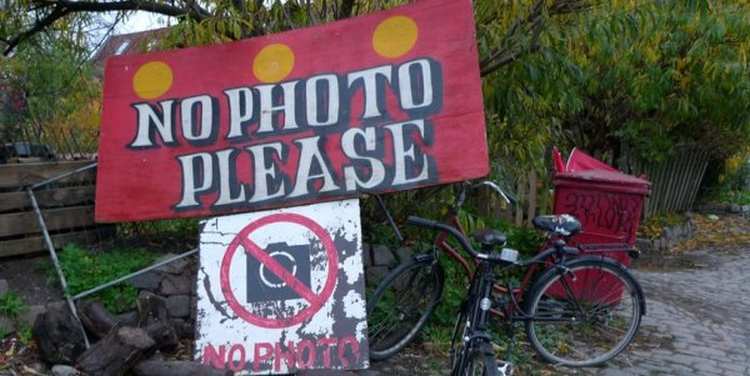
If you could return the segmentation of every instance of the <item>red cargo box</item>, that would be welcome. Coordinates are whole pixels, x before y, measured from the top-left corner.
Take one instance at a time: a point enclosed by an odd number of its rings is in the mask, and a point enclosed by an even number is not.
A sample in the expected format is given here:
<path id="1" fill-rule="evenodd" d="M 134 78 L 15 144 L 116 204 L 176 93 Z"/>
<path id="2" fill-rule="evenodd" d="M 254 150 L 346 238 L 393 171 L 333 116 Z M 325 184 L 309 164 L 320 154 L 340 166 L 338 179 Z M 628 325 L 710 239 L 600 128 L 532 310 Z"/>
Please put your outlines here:
<path id="1" fill-rule="evenodd" d="M 574 149 L 563 171 L 558 171 L 553 180 L 555 189 L 554 196 L 554 214 L 571 214 L 581 222 L 583 231 L 570 240 L 571 245 L 584 245 L 586 249 L 595 250 L 597 244 L 603 244 L 602 249 L 618 244 L 626 245 L 632 247 L 635 243 L 645 197 L 649 195 L 651 183 L 645 179 L 625 174 L 602 162 Z M 630 261 L 627 253 L 613 252 L 609 255 L 628 266 Z"/>
<path id="2" fill-rule="evenodd" d="M 645 197 L 649 196 L 651 183 L 645 179 L 625 174 L 608 165 L 575 149 L 564 167 L 558 151 L 553 156 L 557 172 L 553 179 L 554 187 L 554 214 L 571 214 L 582 223 L 582 232 L 570 239 L 569 244 L 580 246 L 584 251 L 611 257 L 626 266 L 630 265 L 630 255 L 623 250 L 634 247 Z M 596 276 L 588 276 L 576 282 L 573 288 L 578 294 L 597 298 L 605 297 L 613 303 L 619 300 L 620 293 L 615 291 L 605 282 L 610 277 Z M 586 286 L 587 281 L 601 281 L 595 286 Z M 605 251 L 608 249 L 619 249 L 619 251 Z"/>

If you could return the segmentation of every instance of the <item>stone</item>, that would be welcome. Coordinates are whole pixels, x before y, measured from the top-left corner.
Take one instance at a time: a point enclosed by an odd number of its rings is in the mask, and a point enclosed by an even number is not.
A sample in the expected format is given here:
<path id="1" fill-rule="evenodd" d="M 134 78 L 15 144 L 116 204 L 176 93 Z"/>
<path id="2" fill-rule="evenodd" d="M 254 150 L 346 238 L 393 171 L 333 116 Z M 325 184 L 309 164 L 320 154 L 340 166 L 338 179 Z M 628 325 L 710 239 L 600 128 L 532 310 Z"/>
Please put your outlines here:
<path id="1" fill-rule="evenodd" d="M 118 376 L 126 374 L 134 366 L 144 358 L 156 345 L 155 341 L 149 337 L 146 331 L 140 328 L 126 327 L 119 328 L 115 327 L 101 340 L 94 344 L 77 359 L 77 366 L 85 373 L 90 375 L 113 376 Z"/>
<path id="2" fill-rule="evenodd" d="M 372 251 L 373 263 L 374 266 L 388 266 L 394 263 L 395 259 L 393 255 L 388 247 L 382 245 L 378 245 L 373 247 Z"/>
<path id="3" fill-rule="evenodd" d="M 396 254 L 399 259 L 400 263 L 404 263 L 408 262 L 411 258 L 413 254 L 412 250 L 410 248 L 406 247 L 398 247 L 400 248 L 396 249 Z"/>
<path id="4" fill-rule="evenodd" d="M 750 213 L 750 205 L 743 205 L 741 208 L 742 213 L 745 214 Z"/>
<path id="5" fill-rule="evenodd" d="M 197 362 L 185 361 L 148 360 L 138 363 L 133 370 L 136 376 L 182 376 L 186 375 L 195 376 L 221 376 L 234 374 L 228 370 L 221 371 L 209 366 Z"/>
<path id="6" fill-rule="evenodd" d="M 641 238 L 637 238 L 636 243 L 636 248 L 640 251 L 644 253 L 646 253 L 653 250 L 653 242 L 651 239 Z"/>
<path id="7" fill-rule="evenodd" d="M 389 270 L 387 266 L 373 266 L 365 269 L 365 276 L 368 286 L 377 286 L 381 280 L 385 277 Z"/>
<path id="8" fill-rule="evenodd" d="M 122 326 L 138 326 L 138 311 L 128 311 L 130 312 L 123 313 L 115 316 L 115 320 Z"/>
<path id="9" fill-rule="evenodd" d="M 0 296 L 4 295 L 9 292 L 9 286 L 7 280 L 4 279 L 0 279 Z"/>
<path id="10" fill-rule="evenodd" d="M 177 318 L 182 318 L 190 316 L 191 302 L 190 296 L 186 295 L 174 295 L 170 296 L 166 299 L 166 307 L 170 317 Z"/>
<path id="11" fill-rule="evenodd" d="M 178 319 L 171 319 L 171 324 L 174 328 L 178 337 L 184 339 L 190 339 L 194 338 L 195 334 L 195 327 L 189 322 L 183 319 L 176 318 Z"/>
<path id="12" fill-rule="evenodd" d="M 153 291 L 157 290 L 160 286 L 162 282 L 163 277 L 161 273 L 151 271 L 146 273 L 138 275 L 130 279 L 129 282 L 134 288 L 141 290 L 148 290 Z"/>
<path id="13" fill-rule="evenodd" d="M 149 338 L 153 339 L 157 347 L 160 351 L 170 352 L 169 353 L 173 352 L 177 349 L 179 341 L 176 331 L 169 322 L 157 322 L 150 325 L 145 328 Z"/>
<path id="14" fill-rule="evenodd" d="M 46 311 L 45 305 L 31 305 L 20 315 L 19 320 L 21 322 L 31 326 L 35 323 L 37 317 Z"/>
<path id="15" fill-rule="evenodd" d="M 82 374 L 81 372 L 74 368 L 70 366 L 66 365 L 56 365 L 51 368 L 51 372 L 53 376 L 81 376 Z"/>
<path id="16" fill-rule="evenodd" d="M 79 301 L 77 305 L 78 311 L 78 315 L 87 332 L 91 334 L 96 338 L 103 338 L 117 323 L 117 319 L 110 313 L 106 309 L 101 302 L 95 301 Z"/>
<path id="17" fill-rule="evenodd" d="M 188 268 L 191 264 L 191 260 L 188 258 L 180 258 L 169 263 L 157 269 L 158 271 L 170 274 L 179 275 L 184 273 Z M 158 259 L 155 263 L 162 262 L 177 255 L 170 253 Z"/>
<path id="18" fill-rule="evenodd" d="M 191 294 L 194 287 L 194 283 L 193 279 L 186 275 L 170 275 L 165 276 L 161 282 L 161 286 L 159 290 L 160 294 L 165 296 L 178 295 L 184 295 Z"/>
<path id="19" fill-rule="evenodd" d="M 45 312 L 38 316 L 32 328 L 33 339 L 37 345 L 41 359 L 50 364 L 71 364 L 86 350 L 85 343 L 81 329 L 65 301 L 47 303 Z"/>
<path id="20" fill-rule="evenodd" d="M 729 210 L 732 213 L 736 214 L 741 212 L 741 206 L 737 204 L 731 204 Z"/>
<path id="21" fill-rule="evenodd" d="M 714 214 L 711 214 L 706 217 L 706 218 L 711 221 L 714 222 L 719 220 L 719 216 L 718 216 Z"/>
<path id="22" fill-rule="evenodd" d="M 166 299 L 153 293 L 146 291 L 141 291 L 137 299 L 138 321 L 139 326 L 147 326 L 155 322 L 164 322 L 168 321 L 169 315 L 166 305 Z"/>
<path id="23" fill-rule="evenodd" d="M 373 261 L 371 255 L 371 245 L 368 243 L 362 243 L 363 261 L 363 263 L 364 267 L 368 267 L 373 265 Z"/>

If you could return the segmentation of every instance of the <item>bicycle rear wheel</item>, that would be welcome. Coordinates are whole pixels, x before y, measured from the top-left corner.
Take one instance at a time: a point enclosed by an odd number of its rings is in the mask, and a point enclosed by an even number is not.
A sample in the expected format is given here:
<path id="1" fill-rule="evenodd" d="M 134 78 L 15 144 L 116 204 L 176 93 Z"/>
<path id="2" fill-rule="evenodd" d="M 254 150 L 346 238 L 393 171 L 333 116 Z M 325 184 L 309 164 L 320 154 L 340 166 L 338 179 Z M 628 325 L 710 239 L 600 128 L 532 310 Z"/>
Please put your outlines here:
<path id="1" fill-rule="evenodd" d="M 370 350 L 370 358 L 374 360 L 384 360 L 394 355 L 414 339 L 425 324 L 435 309 L 441 297 L 443 288 L 444 278 L 442 267 L 431 255 L 416 256 L 410 261 L 399 266 L 388 274 L 380 284 L 367 302 L 368 326 L 368 338 Z"/>
<path id="2" fill-rule="evenodd" d="M 632 341 L 638 330 L 645 303 L 637 283 L 628 271 L 618 264 L 597 258 L 582 257 L 565 264 L 566 271 L 551 268 L 541 275 L 530 291 L 526 302 L 527 314 L 534 318 L 526 323 L 526 333 L 533 347 L 548 362 L 574 367 L 596 366 L 608 361 L 623 351 Z"/>

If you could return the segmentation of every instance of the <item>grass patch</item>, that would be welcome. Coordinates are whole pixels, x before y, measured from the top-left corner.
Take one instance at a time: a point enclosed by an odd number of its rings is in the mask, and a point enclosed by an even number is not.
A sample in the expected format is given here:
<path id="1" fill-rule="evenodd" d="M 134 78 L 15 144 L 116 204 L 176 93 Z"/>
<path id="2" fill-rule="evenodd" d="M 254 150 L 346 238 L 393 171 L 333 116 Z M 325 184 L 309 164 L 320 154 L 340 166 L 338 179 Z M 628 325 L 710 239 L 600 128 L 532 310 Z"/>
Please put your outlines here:
<path id="1" fill-rule="evenodd" d="M 73 295 L 90 289 L 143 268 L 153 263 L 158 255 L 139 248 L 117 248 L 105 251 L 93 253 L 76 245 L 70 244 L 65 247 L 59 255 L 60 263 L 68 282 L 68 292 Z M 94 295 L 91 297 L 100 300 L 111 313 L 124 313 L 134 307 L 137 295 L 137 290 L 128 284 L 118 284 Z M 49 272 L 54 275 L 54 269 Z"/>
<path id="2" fill-rule="evenodd" d="M 8 292 L 0 296 L 0 314 L 9 318 L 15 320 L 28 309 L 27 305 L 23 301 L 16 293 L 12 292 Z"/>

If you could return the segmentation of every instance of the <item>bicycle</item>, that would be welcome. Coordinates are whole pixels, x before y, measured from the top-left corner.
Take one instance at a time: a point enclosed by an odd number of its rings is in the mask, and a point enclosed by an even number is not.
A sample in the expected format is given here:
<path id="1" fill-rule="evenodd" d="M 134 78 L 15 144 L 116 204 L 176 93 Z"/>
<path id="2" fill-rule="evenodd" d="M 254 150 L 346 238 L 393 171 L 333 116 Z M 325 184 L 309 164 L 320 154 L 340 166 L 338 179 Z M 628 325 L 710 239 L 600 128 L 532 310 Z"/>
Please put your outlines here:
<path id="1" fill-rule="evenodd" d="M 640 323 L 640 318 L 645 312 L 645 300 L 640 286 L 630 273 L 618 263 L 606 257 L 604 252 L 633 251 L 621 245 L 600 245 L 595 249 L 586 249 L 587 256 L 579 256 L 580 248 L 566 247 L 564 239 L 580 231 L 580 224 L 567 229 L 556 227 L 555 221 L 560 221 L 570 216 L 541 216 L 534 221 L 536 226 L 553 234 L 552 246 L 533 258 L 534 262 L 528 264 L 520 285 L 516 288 L 494 284 L 492 290 L 500 308 L 489 309 L 493 316 L 508 320 L 511 328 L 514 321 L 526 321 L 526 329 L 530 342 L 537 352 L 547 361 L 570 366 L 591 366 L 604 363 L 624 350 L 634 337 Z M 549 272 L 558 268 L 562 259 L 558 249 L 560 245 L 569 251 L 575 248 L 575 252 L 564 252 L 565 257 L 575 256 L 576 267 L 588 268 L 605 262 L 614 275 L 621 276 L 634 301 L 634 323 L 610 351 L 589 359 L 569 359 L 545 348 L 532 322 L 524 318 L 531 315 L 528 310 L 522 315 L 513 316 L 514 311 L 524 312 L 522 308 L 537 310 L 542 306 L 526 306 L 534 292 L 543 289 L 538 285 L 555 276 Z M 438 260 L 437 249 L 444 251 L 462 265 L 471 280 L 474 276 L 474 268 L 447 241 L 448 232 L 443 231 L 436 239 L 434 252 L 414 256 L 412 260 L 401 265 L 388 274 L 368 300 L 368 317 L 382 316 L 378 309 L 382 306 L 396 310 L 397 325 L 390 328 L 381 322 L 373 323 L 370 330 L 371 359 L 376 360 L 386 359 L 399 351 L 415 338 L 439 304 L 443 292 L 444 272 Z M 597 286 L 601 281 L 603 286 L 613 285 L 613 278 L 597 280 L 593 287 L 590 283 L 577 286 L 577 291 L 590 291 L 594 297 L 603 293 Z M 463 235 L 457 215 L 465 197 L 465 192 L 462 188 L 452 214 L 453 228 Z M 400 301 L 422 306 L 408 307 L 387 301 L 387 296 L 398 296 Z M 500 193 L 509 203 L 513 201 L 492 182 L 484 182 L 479 185 L 488 186 Z M 505 238 L 499 233 L 494 233 L 500 241 L 505 242 Z M 624 293 L 626 289 L 611 289 Z M 582 274 L 590 277 L 589 273 Z"/>

